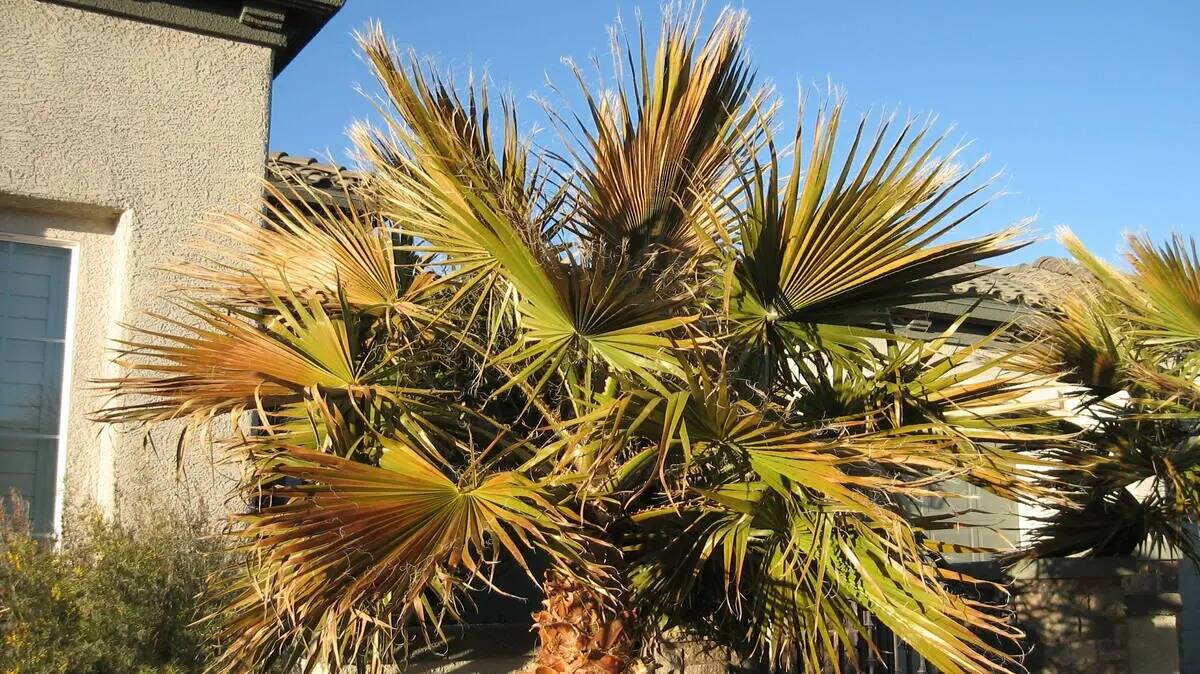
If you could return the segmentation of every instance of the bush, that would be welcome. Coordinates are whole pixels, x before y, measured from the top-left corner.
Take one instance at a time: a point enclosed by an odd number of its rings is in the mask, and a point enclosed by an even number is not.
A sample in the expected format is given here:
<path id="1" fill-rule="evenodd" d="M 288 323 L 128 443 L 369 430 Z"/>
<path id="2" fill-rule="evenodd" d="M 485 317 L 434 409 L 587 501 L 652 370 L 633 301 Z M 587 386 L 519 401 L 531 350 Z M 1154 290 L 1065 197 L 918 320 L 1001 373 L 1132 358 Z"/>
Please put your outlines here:
<path id="1" fill-rule="evenodd" d="M 226 562 L 208 516 L 155 514 L 135 528 L 105 519 L 93 511 L 73 518 L 74 530 L 57 546 L 32 535 L 26 507 L 15 497 L 7 512 L 0 501 L 0 674 L 101 674 L 190 672 L 202 670 L 212 656 L 207 626 L 192 623 L 205 612 L 206 578 Z"/>

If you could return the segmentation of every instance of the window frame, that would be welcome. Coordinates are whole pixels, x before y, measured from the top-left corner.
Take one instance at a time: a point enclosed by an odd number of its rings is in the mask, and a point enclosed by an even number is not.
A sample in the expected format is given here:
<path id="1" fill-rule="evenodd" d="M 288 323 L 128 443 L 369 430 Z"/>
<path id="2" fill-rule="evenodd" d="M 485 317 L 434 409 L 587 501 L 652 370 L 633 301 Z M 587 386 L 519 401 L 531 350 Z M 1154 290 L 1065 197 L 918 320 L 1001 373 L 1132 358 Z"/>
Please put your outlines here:
<path id="1" fill-rule="evenodd" d="M 62 373 L 60 385 L 60 413 L 58 424 L 55 458 L 53 511 L 51 517 L 51 531 L 43 535 L 60 541 L 62 535 L 65 483 L 67 463 L 69 416 L 71 410 L 74 367 L 74 353 L 76 330 L 76 307 L 80 249 L 80 242 L 60 238 L 33 236 L 0 231 L 0 241 L 64 249 L 68 250 L 68 271 L 66 287 L 66 315 L 64 319 L 64 337 Z"/>

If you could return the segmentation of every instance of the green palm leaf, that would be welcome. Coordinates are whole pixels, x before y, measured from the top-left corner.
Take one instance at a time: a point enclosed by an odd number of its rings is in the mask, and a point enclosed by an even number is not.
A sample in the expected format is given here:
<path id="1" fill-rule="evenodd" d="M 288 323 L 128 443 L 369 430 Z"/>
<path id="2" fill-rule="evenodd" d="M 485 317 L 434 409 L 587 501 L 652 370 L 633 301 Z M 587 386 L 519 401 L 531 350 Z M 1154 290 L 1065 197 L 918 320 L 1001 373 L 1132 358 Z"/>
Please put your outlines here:
<path id="1" fill-rule="evenodd" d="M 771 346 L 777 357 L 790 352 L 788 345 L 803 335 L 795 330 L 797 324 L 829 323 L 852 325 L 879 318 L 886 308 L 945 296 L 953 285 L 978 275 L 981 271 L 953 271 L 966 264 L 1014 250 L 1026 244 L 1014 241 L 1021 231 L 1020 227 L 975 239 L 946 243 L 938 240 L 982 207 L 965 207 L 983 186 L 952 196 L 976 170 L 955 165 L 956 149 L 937 159 L 942 139 L 925 142 L 931 128 L 907 125 L 889 142 L 890 121 L 869 135 L 865 119 L 859 124 L 846 159 L 835 164 L 836 140 L 843 107 L 839 101 L 818 116 L 807 161 L 802 165 L 804 132 L 799 126 L 795 138 L 795 163 L 786 179 L 778 154 L 772 146 L 767 166 L 757 166 L 746 182 L 746 209 L 736 222 L 740 246 L 733 251 L 729 290 L 730 314 L 737 326 L 736 335 L 750 344 Z M 866 157 L 857 160 L 865 146 Z"/>

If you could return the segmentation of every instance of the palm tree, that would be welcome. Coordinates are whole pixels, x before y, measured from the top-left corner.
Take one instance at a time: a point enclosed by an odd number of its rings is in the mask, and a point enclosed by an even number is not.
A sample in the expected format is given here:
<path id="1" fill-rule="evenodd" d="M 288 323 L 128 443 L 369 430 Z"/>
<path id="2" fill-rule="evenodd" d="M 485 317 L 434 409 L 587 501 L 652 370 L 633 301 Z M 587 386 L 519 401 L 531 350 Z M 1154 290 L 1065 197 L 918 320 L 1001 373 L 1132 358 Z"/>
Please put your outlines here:
<path id="1" fill-rule="evenodd" d="M 951 242 L 945 236 L 981 207 L 974 174 L 927 124 L 860 121 L 841 147 L 842 103 L 835 98 L 790 137 L 792 163 L 777 143 L 770 91 L 756 87 L 743 48 L 745 13 L 726 10 L 706 34 L 691 14 L 675 10 L 664 18 L 656 49 L 622 37 L 615 51 L 630 73 L 601 92 L 580 82 L 587 111 L 576 119 L 550 114 L 565 139 L 555 153 L 522 136 L 514 106 L 473 83 L 458 88 L 414 56 L 401 57 L 375 26 L 359 38 L 384 92 L 381 127 L 357 126 L 351 136 L 370 172 L 344 208 L 267 190 L 266 225 L 231 215 L 210 224 L 231 242 L 211 265 L 180 267 L 192 283 L 180 303 L 192 318 L 124 344 L 128 375 L 106 383 L 114 397 L 100 417 L 112 422 L 187 420 L 190 430 L 253 410 L 257 427 L 228 443 L 227 454 L 252 466 L 246 487 L 271 505 L 241 517 L 235 536 L 249 555 L 232 579 L 220 620 L 227 647 L 219 668 L 232 673 L 277 663 L 381 664 L 401 657 L 412 640 L 438 640 L 473 592 L 504 592 L 493 582 L 498 564 L 517 565 L 543 584 L 537 671 L 620 672 L 634 670 L 662 640 L 686 633 L 782 668 L 835 669 L 870 612 L 946 674 L 1014 669 L 998 640 L 1019 637 L 999 607 L 974 600 L 979 581 L 948 568 L 930 532 L 946 523 L 916 507 L 953 477 L 1015 500 L 1044 503 L 1056 496 L 1026 452 L 1064 443 L 1046 409 L 1026 397 L 1043 379 L 1006 368 L 1022 350 L 998 349 L 999 333 L 968 347 L 951 347 L 956 326 L 934 341 L 908 338 L 888 324 L 889 308 L 945 296 L 952 285 L 980 273 L 965 265 L 1019 248 L 1020 229 Z M 549 568 L 537 578 L 535 555 Z"/>
<path id="2" fill-rule="evenodd" d="M 1183 555 L 1200 563 L 1200 545 L 1195 527 L 1200 519 L 1200 260 L 1195 243 L 1178 236 L 1158 248 L 1145 236 L 1128 236 L 1128 271 L 1119 270 L 1089 253 L 1074 235 L 1064 229 L 1059 238 L 1082 266 L 1086 285 L 1039 325 L 1033 345 L 1016 365 L 1035 372 L 1056 373 L 1078 402 L 1071 421 L 1076 440 L 1049 452 L 1060 462 L 1054 476 L 1073 487 L 1074 498 L 1045 516 L 1029 548 L 1014 555 L 1014 559 L 1071 555 L 1100 556 L 1131 555 L 1140 548 Z"/>

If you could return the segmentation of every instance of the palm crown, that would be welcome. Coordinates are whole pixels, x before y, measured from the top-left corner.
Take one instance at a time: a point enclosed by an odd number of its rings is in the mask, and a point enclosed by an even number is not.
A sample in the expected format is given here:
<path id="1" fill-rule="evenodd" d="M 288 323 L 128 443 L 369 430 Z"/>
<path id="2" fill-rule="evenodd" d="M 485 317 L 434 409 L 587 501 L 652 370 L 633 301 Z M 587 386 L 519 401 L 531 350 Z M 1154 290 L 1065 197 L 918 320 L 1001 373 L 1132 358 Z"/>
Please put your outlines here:
<path id="1" fill-rule="evenodd" d="M 1057 313 L 1044 317 L 1034 326 L 1039 338 L 1019 359 L 1017 365 L 1028 371 L 1054 373 L 1078 401 L 1070 422 L 1074 441 L 1046 454 L 1060 463 L 1051 473 L 1072 487 L 1074 495 L 1065 505 L 1047 512 L 1031 546 L 1016 557 L 1081 555 L 1092 556 L 1128 555 L 1138 551 L 1185 555 L 1200 564 L 1200 547 L 1195 528 L 1200 515 L 1200 254 L 1181 235 L 1157 248 L 1145 236 L 1128 237 L 1129 272 L 1119 270 L 1089 253 L 1075 236 L 1064 229 L 1060 239 L 1082 265 L 1085 282 Z"/>
<path id="2" fill-rule="evenodd" d="M 980 207 L 973 175 L 926 125 L 859 122 L 841 153 L 842 105 L 835 99 L 791 138 L 791 162 L 778 147 L 770 92 L 756 87 L 743 51 L 744 13 L 726 11 L 708 34 L 688 15 L 668 15 L 654 50 L 641 36 L 618 47 L 630 75 L 602 93 L 583 86 L 586 114 L 562 120 L 566 151 L 540 150 L 520 134 L 514 105 L 495 106 L 485 86 L 456 87 L 414 58 L 399 57 L 376 26 L 360 40 L 385 93 L 382 128 L 358 126 L 351 135 L 370 172 L 343 208 L 272 191 L 264 204 L 268 223 L 229 215 L 210 224 L 232 241 L 216 264 L 179 270 L 193 280 L 182 304 L 193 320 L 128 341 L 129 375 L 108 383 L 115 397 L 101 415 L 112 421 L 209 423 L 222 415 L 256 411 L 255 429 L 229 442 L 229 454 L 254 466 L 246 485 L 270 505 L 242 517 L 236 535 L 249 553 L 222 611 L 228 671 L 250 669 L 274 660 L 336 663 L 396 658 L 411 638 L 436 639 L 473 591 L 491 591 L 498 562 L 534 571 L 533 557 L 546 559 L 541 665 L 555 671 L 620 671 L 631 668 L 663 634 L 691 633 L 781 666 L 834 667 L 868 611 L 945 672 L 1004 671 L 1014 666 L 996 640 L 1018 636 L 999 609 L 972 599 L 975 580 L 948 568 L 930 534 L 945 518 L 923 517 L 916 505 L 954 477 L 1014 500 L 1047 503 L 1064 498 L 1030 450 L 1053 450 L 1067 443 L 1060 423 L 1025 394 L 1045 383 L 1034 367 L 1009 367 L 1028 350 L 998 347 L 999 333 L 966 347 L 949 347 L 954 328 L 934 341 L 909 339 L 887 326 L 888 308 L 940 296 L 972 273 L 961 266 L 1020 247 L 1018 229 L 951 242 L 945 236 Z M 571 626 L 574 649 L 546 647 L 564 596 L 589 614 Z"/>

